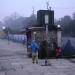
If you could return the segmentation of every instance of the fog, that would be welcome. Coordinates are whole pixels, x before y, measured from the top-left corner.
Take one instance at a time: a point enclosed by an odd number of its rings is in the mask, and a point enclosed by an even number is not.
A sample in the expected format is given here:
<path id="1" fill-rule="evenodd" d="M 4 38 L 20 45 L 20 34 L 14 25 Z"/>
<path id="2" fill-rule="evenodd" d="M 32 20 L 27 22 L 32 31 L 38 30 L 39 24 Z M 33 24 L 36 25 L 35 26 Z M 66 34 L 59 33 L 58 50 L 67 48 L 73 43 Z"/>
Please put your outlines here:
<path id="1" fill-rule="evenodd" d="M 46 2 L 49 2 L 49 6 L 51 6 L 54 11 L 55 9 L 55 18 L 57 19 L 63 17 L 64 15 L 68 15 L 72 16 L 72 14 L 75 10 L 75 1 L 73 0 L 0 0 L 0 20 L 3 20 L 5 18 L 3 17 L 9 16 L 15 12 L 16 12 L 20 15 L 23 16 L 27 17 L 25 16 L 30 16 L 32 12 L 32 8 L 34 7 L 34 11 L 36 15 L 37 11 L 37 10 L 42 9 L 46 9 L 47 5 L 46 6 Z"/>

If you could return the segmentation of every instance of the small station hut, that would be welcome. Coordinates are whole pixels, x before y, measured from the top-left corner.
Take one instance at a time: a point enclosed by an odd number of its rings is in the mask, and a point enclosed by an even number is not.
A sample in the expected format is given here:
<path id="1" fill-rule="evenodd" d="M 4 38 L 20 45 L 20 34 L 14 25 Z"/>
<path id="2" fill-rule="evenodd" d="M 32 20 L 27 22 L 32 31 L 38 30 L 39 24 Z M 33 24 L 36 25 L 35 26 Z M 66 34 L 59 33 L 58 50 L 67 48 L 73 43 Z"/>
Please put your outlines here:
<path id="1" fill-rule="evenodd" d="M 50 58 L 51 57 L 55 56 L 55 50 L 56 46 L 60 47 L 60 49 L 62 45 L 61 44 L 61 29 L 60 25 L 56 26 L 55 24 L 54 26 L 54 11 L 52 10 L 39 10 L 37 13 L 37 21 L 38 25 L 37 26 L 33 26 L 26 29 L 27 41 L 27 50 L 28 56 L 31 56 L 31 48 L 28 46 L 30 45 L 32 40 L 34 39 L 39 42 L 40 48 L 41 49 L 41 46 L 42 42 L 46 40 L 46 41 L 48 44 L 47 43 L 48 47 L 47 45 L 48 49 L 47 47 L 48 50 L 44 51 L 44 50 L 39 50 L 39 57 L 41 58 L 45 57 L 44 58 L 46 58 L 45 55 L 45 53 L 49 53 L 47 54 Z"/>

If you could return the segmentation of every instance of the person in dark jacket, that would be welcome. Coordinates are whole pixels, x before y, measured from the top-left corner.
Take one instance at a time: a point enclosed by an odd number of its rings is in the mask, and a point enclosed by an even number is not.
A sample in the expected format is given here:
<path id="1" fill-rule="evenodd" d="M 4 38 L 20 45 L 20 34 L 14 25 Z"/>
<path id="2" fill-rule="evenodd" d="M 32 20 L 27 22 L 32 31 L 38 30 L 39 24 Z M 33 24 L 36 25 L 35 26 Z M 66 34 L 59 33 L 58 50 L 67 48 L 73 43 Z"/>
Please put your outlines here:
<path id="1" fill-rule="evenodd" d="M 44 40 L 41 42 L 40 49 L 40 58 L 42 59 L 47 57 L 47 44 L 46 40 Z"/>
<path id="2" fill-rule="evenodd" d="M 33 39 L 31 43 L 32 55 L 32 63 L 36 63 L 34 62 L 38 63 L 38 51 L 39 47 L 38 43 L 34 40 Z"/>

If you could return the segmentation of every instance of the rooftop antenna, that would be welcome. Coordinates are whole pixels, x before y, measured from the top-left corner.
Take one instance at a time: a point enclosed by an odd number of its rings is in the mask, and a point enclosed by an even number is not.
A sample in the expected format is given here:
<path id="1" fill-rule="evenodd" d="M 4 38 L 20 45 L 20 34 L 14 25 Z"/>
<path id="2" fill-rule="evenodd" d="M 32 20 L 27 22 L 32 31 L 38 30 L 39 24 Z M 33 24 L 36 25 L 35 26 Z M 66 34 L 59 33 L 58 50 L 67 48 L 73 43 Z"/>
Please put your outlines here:
<path id="1" fill-rule="evenodd" d="M 47 6 L 47 11 L 49 8 L 49 2 L 50 1 L 46 2 Z"/>
<path id="2" fill-rule="evenodd" d="M 49 7 L 49 10 L 51 10 L 51 7 Z"/>
<path id="3" fill-rule="evenodd" d="M 35 11 L 33 6 L 32 9 L 32 13 L 34 16 L 34 11 Z"/>

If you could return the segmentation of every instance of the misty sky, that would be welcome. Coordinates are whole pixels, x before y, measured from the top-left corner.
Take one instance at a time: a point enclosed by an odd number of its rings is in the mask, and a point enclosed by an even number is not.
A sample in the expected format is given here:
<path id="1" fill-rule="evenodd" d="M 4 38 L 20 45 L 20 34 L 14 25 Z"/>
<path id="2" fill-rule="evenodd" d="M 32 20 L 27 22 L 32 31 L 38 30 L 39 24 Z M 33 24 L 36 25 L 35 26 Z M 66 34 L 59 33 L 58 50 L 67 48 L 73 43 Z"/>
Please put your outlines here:
<path id="1" fill-rule="evenodd" d="M 55 18 L 57 19 L 64 16 L 64 15 L 68 15 L 72 16 L 73 12 L 75 12 L 75 0 L 0 0 L 0 20 L 2 20 L 5 16 L 9 16 L 15 12 L 20 13 L 18 14 L 25 17 L 26 16 L 30 16 L 32 12 L 32 7 L 34 7 L 35 11 L 35 15 L 37 11 L 37 10 L 42 9 L 46 9 L 46 2 L 49 1 L 49 3 L 53 10 L 55 10 Z"/>

